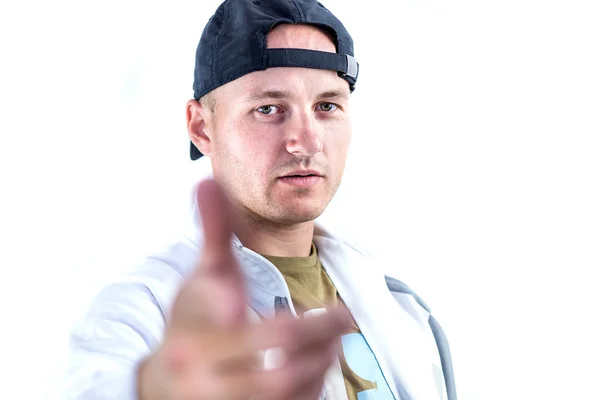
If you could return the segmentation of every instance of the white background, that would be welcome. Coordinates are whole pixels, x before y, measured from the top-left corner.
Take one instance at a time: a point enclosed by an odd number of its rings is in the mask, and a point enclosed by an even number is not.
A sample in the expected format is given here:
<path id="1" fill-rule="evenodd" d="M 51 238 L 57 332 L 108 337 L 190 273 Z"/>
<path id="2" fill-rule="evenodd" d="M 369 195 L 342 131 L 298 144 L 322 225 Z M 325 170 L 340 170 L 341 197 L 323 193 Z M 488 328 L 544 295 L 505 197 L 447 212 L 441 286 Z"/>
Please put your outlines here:
<path id="1" fill-rule="evenodd" d="M 351 31 L 362 72 L 353 99 L 355 136 L 344 185 L 326 217 L 340 230 L 360 240 L 396 274 L 424 298 L 444 326 L 452 347 L 460 399 L 600 399 L 600 298 L 596 277 L 600 262 L 600 16 L 597 1 L 552 1 L 330 0 L 325 2 Z M 1 399 L 48 399 L 66 363 L 67 337 L 72 322 L 102 284 L 176 237 L 187 215 L 190 186 L 203 175 L 206 165 L 189 161 L 184 115 L 185 100 L 190 99 L 195 48 L 205 23 L 219 3 L 214 0 L 156 2 L 100 1 L 18 1 L 0 6 L 0 270 L 0 383 Z"/>

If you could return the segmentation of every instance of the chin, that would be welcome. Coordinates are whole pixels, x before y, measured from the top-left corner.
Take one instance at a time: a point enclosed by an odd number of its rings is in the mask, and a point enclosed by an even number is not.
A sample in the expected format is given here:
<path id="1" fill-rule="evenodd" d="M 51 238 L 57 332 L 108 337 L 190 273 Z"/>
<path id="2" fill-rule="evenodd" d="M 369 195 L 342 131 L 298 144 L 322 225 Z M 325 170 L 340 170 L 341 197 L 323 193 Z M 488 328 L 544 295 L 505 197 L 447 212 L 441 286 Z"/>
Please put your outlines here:
<path id="1" fill-rule="evenodd" d="M 263 214 L 273 221 L 284 224 L 295 224 L 313 221 L 323 213 L 333 197 L 328 190 L 308 190 L 306 191 L 280 192 L 275 195 L 269 196 L 264 203 Z"/>
<path id="2" fill-rule="evenodd" d="M 289 205 L 279 208 L 275 212 L 274 219 L 281 223 L 288 224 L 295 224 L 313 221 L 323 213 L 325 206 L 319 205 L 297 204 L 299 205 Z"/>

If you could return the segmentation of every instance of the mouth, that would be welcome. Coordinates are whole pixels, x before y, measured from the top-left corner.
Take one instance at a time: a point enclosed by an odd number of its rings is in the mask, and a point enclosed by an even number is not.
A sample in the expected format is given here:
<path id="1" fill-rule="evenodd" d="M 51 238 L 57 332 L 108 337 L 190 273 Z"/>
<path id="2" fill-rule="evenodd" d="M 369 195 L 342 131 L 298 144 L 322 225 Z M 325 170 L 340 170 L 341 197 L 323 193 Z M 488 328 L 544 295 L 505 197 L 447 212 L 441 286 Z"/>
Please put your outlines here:
<path id="1" fill-rule="evenodd" d="M 315 177 L 323 177 L 323 175 L 317 171 L 313 170 L 296 170 L 284 175 L 280 178 L 290 178 Z"/>
<path id="2" fill-rule="evenodd" d="M 322 174 L 317 171 L 313 170 L 297 170 L 286 174 L 280 177 L 279 181 L 287 185 L 298 188 L 305 189 L 311 188 L 321 182 L 324 177 Z"/>

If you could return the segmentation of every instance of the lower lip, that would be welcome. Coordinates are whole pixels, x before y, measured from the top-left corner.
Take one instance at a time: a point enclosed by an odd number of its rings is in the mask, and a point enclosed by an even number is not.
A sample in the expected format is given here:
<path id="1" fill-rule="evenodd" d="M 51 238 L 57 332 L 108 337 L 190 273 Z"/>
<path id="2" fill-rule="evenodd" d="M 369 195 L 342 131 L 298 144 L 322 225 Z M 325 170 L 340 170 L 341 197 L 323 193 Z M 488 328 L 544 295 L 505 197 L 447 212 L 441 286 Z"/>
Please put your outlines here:
<path id="1" fill-rule="evenodd" d="M 316 176 L 312 175 L 310 176 L 304 176 L 284 177 L 278 178 L 283 182 L 297 187 L 301 187 L 305 188 L 310 187 L 318 183 L 322 178 L 321 176 Z"/>

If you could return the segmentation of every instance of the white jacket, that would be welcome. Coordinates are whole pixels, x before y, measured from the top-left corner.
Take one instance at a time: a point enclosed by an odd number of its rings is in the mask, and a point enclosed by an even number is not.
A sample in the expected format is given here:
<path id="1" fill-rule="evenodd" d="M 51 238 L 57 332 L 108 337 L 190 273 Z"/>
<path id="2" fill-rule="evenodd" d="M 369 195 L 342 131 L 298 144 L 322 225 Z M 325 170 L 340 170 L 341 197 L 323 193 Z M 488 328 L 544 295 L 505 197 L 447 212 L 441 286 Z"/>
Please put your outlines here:
<path id="1" fill-rule="evenodd" d="M 146 258 L 138 267 L 101 291 L 95 298 L 84 316 L 74 327 L 71 338 L 71 356 L 62 398 L 72 400 L 136 400 L 136 368 L 139 361 L 159 345 L 172 303 L 179 287 L 195 266 L 202 247 L 201 227 L 194 222 L 181 241 L 171 246 L 166 252 Z M 333 237 L 317 224 L 315 230 L 314 241 L 322 264 L 354 318 L 377 361 L 382 373 L 396 400 L 456 400 L 451 358 L 444 334 L 427 307 L 407 286 L 383 273 L 380 267 L 362 253 L 347 243 Z M 268 318 L 273 315 L 277 307 L 282 307 L 295 314 L 289 291 L 284 279 L 275 266 L 258 254 L 245 247 L 235 237 L 231 246 L 247 279 L 249 295 L 249 309 Z M 331 394 L 340 378 L 330 373 L 324 389 L 327 400 L 347 399 L 345 395 Z M 198 221 L 198 211 L 195 207 L 193 221 Z"/>

